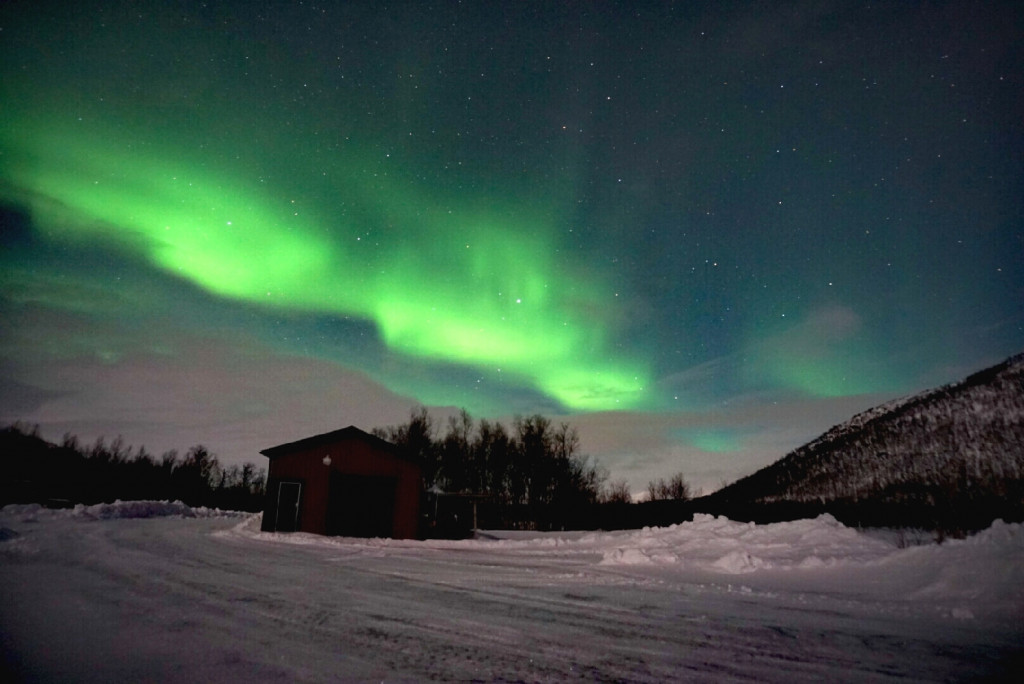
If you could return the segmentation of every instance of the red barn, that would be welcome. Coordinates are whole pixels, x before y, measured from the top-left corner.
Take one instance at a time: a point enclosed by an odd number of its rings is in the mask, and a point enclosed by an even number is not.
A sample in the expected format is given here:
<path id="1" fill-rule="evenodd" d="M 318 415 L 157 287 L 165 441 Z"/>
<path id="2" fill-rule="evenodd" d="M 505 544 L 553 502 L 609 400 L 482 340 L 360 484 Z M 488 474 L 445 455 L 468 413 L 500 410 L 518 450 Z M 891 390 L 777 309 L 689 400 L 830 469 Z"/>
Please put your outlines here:
<path id="1" fill-rule="evenodd" d="M 369 537 L 415 538 L 419 536 L 421 473 L 419 466 L 405 457 L 399 447 L 352 426 L 343 429 L 272 447 L 260 452 L 269 458 L 266 502 L 262 524 L 263 531 L 304 531 L 318 534 Z"/>

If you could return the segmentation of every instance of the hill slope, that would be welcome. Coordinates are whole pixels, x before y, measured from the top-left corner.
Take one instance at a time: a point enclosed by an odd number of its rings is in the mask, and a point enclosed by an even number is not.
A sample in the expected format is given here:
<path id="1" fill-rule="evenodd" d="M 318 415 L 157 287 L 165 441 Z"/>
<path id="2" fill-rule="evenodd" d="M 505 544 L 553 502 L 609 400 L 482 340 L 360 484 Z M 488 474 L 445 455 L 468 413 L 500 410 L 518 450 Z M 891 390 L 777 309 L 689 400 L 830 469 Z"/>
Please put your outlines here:
<path id="1" fill-rule="evenodd" d="M 830 430 L 780 460 L 706 498 L 706 509 L 732 514 L 745 509 L 822 508 L 850 521 L 871 524 L 913 524 L 964 529 L 987 525 L 994 517 L 1024 519 L 1024 353 L 958 382 L 875 407 Z"/>

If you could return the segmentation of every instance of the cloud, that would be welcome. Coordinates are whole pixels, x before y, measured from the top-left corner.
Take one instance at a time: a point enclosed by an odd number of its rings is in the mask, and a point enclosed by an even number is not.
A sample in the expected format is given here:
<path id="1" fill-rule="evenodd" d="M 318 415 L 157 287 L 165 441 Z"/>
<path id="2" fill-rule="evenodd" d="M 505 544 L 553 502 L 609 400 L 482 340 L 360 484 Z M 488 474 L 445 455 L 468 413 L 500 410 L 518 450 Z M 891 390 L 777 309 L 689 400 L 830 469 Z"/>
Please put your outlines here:
<path id="1" fill-rule="evenodd" d="M 855 336 L 862 328 L 862 319 L 851 308 L 838 305 L 833 305 L 811 310 L 800 322 L 761 341 L 759 346 L 762 353 L 772 355 L 806 356 L 814 359 L 826 357 L 835 351 L 836 347 Z"/>
<path id="2" fill-rule="evenodd" d="M 29 407 L 4 394 L 0 406 L 0 415 L 5 422 L 18 419 L 40 424 L 45 435 L 54 440 L 66 431 L 77 434 L 84 440 L 122 435 L 127 442 L 158 452 L 174 448 L 181 450 L 199 442 L 208 445 L 227 462 L 260 461 L 259 450 L 280 443 L 354 424 L 364 428 L 403 421 L 416 400 L 392 393 L 363 374 L 326 361 L 285 355 L 264 346 L 238 339 L 207 339 L 189 337 L 173 340 L 173 354 L 137 351 L 108 364 L 97 358 L 54 361 L 34 373 L 38 400 Z"/>
<path id="3" fill-rule="evenodd" d="M 580 430 L 582 451 L 594 457 L 617 478 L 626 478 L 634 494 L 642 491 L 649 481 L 681 471 L 693 486 L 708 492 L 771 463 L 857 413 L 894 398 L 893 392 L 821 398 L 790 393 L 773 398 L 759 395 L 739 396 L 700 410 L 658 413 L 626 412 L 572 416 L 567 419 Z"/>
<path id="4" fill-rule="evenodd" d="M 750 336 L 744 350 L 744 379 L 750 386 L 771 390 L 790 390 L 811 396 L 832 397 L 898 390 L 902 386 L 895 374 L 885 372 L 882 366 L 889 355 L 880 353 L 861 317 L 852 308 L 836 305 L 811 309 L 800 321 L 776 330 Z"/>
<path id="5" fill-rule="evenodd" d="M 45 389 L 7 377 L 0 377 L 0 414 L 7 416 L 6 421 L 11 422 L 21 420 L 20 416 L 29 416 L 35 414 L 44 404 L 61 396 L 61 392 Z"/>

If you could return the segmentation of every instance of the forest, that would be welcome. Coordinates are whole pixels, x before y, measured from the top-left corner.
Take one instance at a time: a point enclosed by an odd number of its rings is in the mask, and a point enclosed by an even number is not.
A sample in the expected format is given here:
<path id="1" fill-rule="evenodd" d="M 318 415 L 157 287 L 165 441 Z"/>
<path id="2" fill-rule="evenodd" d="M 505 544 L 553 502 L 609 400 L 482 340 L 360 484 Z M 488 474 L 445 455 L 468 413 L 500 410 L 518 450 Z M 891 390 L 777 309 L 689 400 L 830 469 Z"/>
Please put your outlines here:
<path id="1" fill-rule="evenodd" d="M 374 429 L 373 434 L 401 447 L 423 470 L 423 488 L 427 495 L 427 508 L 442 509 L 436 516 L 444 519 L 444 509 L 466 521 L 468 506 L 475 504 L 478 525 L 484 528 L 576 529 L 608 529 L 652 525 L 655 509 L 661 512 L 656 519 L 675 523 L 683 520 L 679 505 L 689 499 L 689 488 L 682 474 L 648 484 L 647 495 L 654 505 L 635 506 L 628 485 L 622 480 L 609 482 L 608 472 L 580 450 L 579 432 L 567 423 L 554 424 L 541 414 L 514 418 L 510 429 L 500 422 L 473 418 L 464 410 L 449 419 L 443 429 L 437 425 L 424 406 L 413 410 L 407 423 Z"/>
<path id="2" fill-rule="evenodd" d="M 101 437 L 93 445 L 82 445 L 74 435 L 65 435 L 61 444 L 52 444 L 41 438 L 37 427 L 16 424 L 0 429 L 0 454 L 3 458 L 5 475 L 0 486 L 0 506 L 12 503 L 41 503 L 52 508 L 124 500 L 179 500 L 192 506 L 204 506 L 229 510 L 258 511 L 263 508 L 265 473 L 252 464 L 225 466 L 203 445 L 192 446 L 183 456 L 173 450 L 156 457 L 142 447 L 135 449 L 118 437 L 109 443 Z"/>

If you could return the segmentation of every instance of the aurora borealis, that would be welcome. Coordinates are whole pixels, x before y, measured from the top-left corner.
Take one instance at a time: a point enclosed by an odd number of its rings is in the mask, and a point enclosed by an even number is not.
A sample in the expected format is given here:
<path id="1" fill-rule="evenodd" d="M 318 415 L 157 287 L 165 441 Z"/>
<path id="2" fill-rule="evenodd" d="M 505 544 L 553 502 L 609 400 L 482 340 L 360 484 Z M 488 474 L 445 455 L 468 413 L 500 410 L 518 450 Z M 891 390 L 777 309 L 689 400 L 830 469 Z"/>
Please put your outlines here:
<path id="1" fill-rule="evenodd" d="M 643 378 L 625 364 L 604 358 L 606 316 L 596 293 L 600 286 L 579 269 L 555 265 L 555 245 L 531 223 L 484 212 L 439 212 L 429 201 L 379 190 L 363 202 L 342 183 L 334 192 L 355 195 L 357 207 L 388 201 L 369 220 L 389 227 L 383 236 L 313 209 L 311 217 L 293 200 L 239 179 L 230 170 L 206 171 L 201 162 L 175 163 L 175 151 L 112 153 L 118 144 L 95 133 L 57 135 L 49 123 L 38 133 L 26 122 L 9 146 L 12 160 L 6 172 L 15 185 L 37 193 L 27 201 L 33 217 L 56 230 L 61 241 L 99 240 L 218 297 L 278 309 L 361 317 L 375 324 L 384 345 L 397 353 L 483 367 L 499 367 L 572 409 L 632 408 L 642 402 Z M 59 215 L 47 214 L 55 204 Z"/>
<path id="2" fill-rule="evenodd" d="M 763 465 L 864 407 L 961 376 L 1024 348 L 1021 11 L 1011 3 L 862 7 L 855 3 L 788 3 L 770 9 L 739 4 L 525 3 L 89 3 L 10 2 L 0 8 L 0 199 L 4 207 L 0 352 L 0 419 L 39 422 L 46 436 L 120 434 L 153 450 L 203 442 L 227 460 L 249 460 L 270 444 L 354 423 L 366 428 L 402 421 L 414 404 L 505 420 L 518 412 L 564 416 L 580 428 L 584 448 L 638 491 L 647 480 L 681 470 L 706 489 Z"/>

